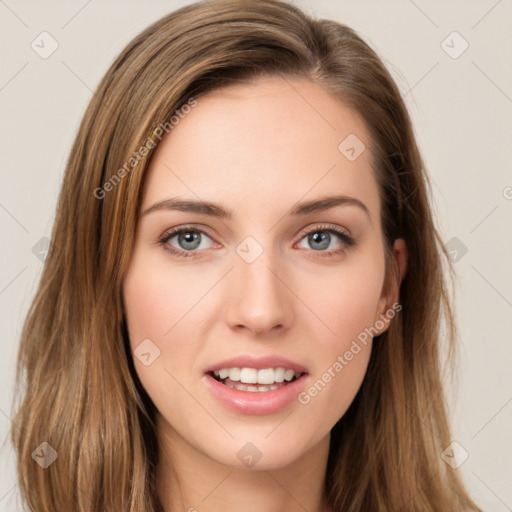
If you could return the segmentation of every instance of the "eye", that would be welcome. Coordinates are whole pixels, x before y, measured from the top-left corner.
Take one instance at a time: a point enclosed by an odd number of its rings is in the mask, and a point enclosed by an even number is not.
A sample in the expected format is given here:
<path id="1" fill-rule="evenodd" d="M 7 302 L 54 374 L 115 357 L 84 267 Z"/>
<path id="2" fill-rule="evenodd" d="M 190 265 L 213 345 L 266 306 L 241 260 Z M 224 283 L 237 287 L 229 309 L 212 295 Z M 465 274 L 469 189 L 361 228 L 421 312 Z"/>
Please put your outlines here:
<path id="1" fill-rule="evenodd" d="M 185 226 L 180 228 L 174 229 L 164 235 L 159 241 L 159 245 L 163 246 L 172 253 L 183 257 L 195 256 L 195 251 L 206 249 L 211 246 L 204 246 L 205 239 L 212 240 L 203 230 L 190 226 Z M 172 243 L 173 239 L 176 239 L 174 244 Z"/>
<path id="2" fill-rule="evenodd" d="M 301 238 L 298 247 L 309 249 L 300 244 L 304 241 L 314 252 L 322 256 L 330 257 L 341 253 L 346 249 L 355 245 L 355 241 L 350 237 L 346 231 L 339 227 L 327 225 L 319 225 L 303 234 Z M 198 256 L 201 251 L 212 247 L 212 243 L 208 244 L 208 241 L 213 242 L 209 235 L 204 231 L 193 226 L 184 226 L 182 227 L 173 229 L 165 234 L 158 242 L 158 246 L 164 246 L 166 250 L 179 257 L 193 257 Z M 332 247 L 332 244 L 336 242 L 336 238 L 338 242 L 337 247 Z"/>
<path id="3" fill-rule="evenodd" d="M 301 242 L 304 240 L 314 252 L 319 252 L 323 256 L 331 256 L 343 252 L 344 249 L 351 247 L 355 244 L 354 240 L 350 237 L 346 231 L 341 228 L 332 226 L 316 226 L 314 229 L 309 231 L 302 237 Z M 338 241 L 338 246 L 332 247 L 332 244 L 336 242 L 336 238 Z"/>

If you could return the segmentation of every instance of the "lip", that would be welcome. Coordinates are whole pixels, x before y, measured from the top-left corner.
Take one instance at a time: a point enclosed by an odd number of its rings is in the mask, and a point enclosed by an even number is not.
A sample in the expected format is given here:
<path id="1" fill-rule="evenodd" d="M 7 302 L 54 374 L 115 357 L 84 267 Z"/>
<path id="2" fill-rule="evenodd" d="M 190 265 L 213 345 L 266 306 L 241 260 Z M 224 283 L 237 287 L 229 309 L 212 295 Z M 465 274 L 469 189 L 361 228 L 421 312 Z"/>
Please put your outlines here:
<path id="1" fill-rule="evenodd" d="M 249 355 L 239 355 L 239 356 L 216 363 L 205 369 L 205 373 L 202 379 L 212 394 L 226 407 L 241 414 L 250 415 L 262 415 L 275 413 L 287 406 L 298 396 L 305 386 L 308 371 L 305 366 L 283 357 L 275 355 L 256 357 Z M 301 377 L 275 390 L 263 392 L 256 392 L 242 391 L 228 387 L 215 379 L 211 374 L 224 368 L 243 368 L 245 367 L 257 369 L 274 368 L 280 367 L 293 370 L 297 373 L 302 373 Z"/>
<path id="2" fill-rule="evenodd" d="M 247 367 L 257 369 L 273 368 L 282 367 L 286 369 L 291 369 L 298 373 L 308 373 L 307 368 L 300 364 L 285 358 L 278 356 L 271 356 L 255 357 L 248 355 L 242 355 L 217 363 L 209 367 L 205 371 L 205 373 L 216 371 L 218 371 L 223 368 L 240 368 Z"/>
<path id="3" fill-rule="evenodd" d="M 275 390 L 263 392 L 253 392 L 236 390 L 225 385 L 218 381 L 207 372 L 202 379 L 212 394 L 226 407 L 236 412 L 247 415 L 263 415 L 276 413 L 284 408 L 297 398 L 297 397 L 305 387 L 308 374 L 304 373 L 301 377 Z"/>

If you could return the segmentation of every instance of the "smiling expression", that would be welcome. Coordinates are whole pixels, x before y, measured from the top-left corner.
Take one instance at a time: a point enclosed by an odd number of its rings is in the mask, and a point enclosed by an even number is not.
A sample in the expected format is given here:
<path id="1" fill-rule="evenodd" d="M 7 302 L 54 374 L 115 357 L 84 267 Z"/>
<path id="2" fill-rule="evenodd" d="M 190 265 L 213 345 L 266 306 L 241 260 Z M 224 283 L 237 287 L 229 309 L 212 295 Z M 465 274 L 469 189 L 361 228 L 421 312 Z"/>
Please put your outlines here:
<path id="1" fill-rule="evenodd" d="M 267 78 L 214 91 L 198 98 L 198 105 L 161 141 L 152 159 L 146 178 L 133 254 L 122 288 L 132 351 L 144 342 L 150 365 L 134 357 L 136 372 L 158 411 L 157 426 L 168 439 L 178 438 L 217 462 L 240 466 L 238 451 L 249 441 L 262 453 L 259 467 L 278 467 L 296 460 L 323 439 L 353 401 L 365 374 L 371 350 L 370 342 L 305 406 L 295 396 L 321 378 L 364 329 L 373 325 L 389 306 L 383 291 L 385 272 L 383 235 L 381 230 L 379 189 L 372 168 L 369 133 L 358 114 L 309 81 Z M 290 383 L 270 389 L 280 378 L 281 371 L 262 373 L 274 382 L 254 382 L 254 370 L 272 368 L 292 369 L 299 366 Z M 352 134 L 367 147 L 353 160 L 337 147 Z M 235 368 L 245 368 L 245 384 Z M 243 390 L 244 385 L 269 389 Z"/>

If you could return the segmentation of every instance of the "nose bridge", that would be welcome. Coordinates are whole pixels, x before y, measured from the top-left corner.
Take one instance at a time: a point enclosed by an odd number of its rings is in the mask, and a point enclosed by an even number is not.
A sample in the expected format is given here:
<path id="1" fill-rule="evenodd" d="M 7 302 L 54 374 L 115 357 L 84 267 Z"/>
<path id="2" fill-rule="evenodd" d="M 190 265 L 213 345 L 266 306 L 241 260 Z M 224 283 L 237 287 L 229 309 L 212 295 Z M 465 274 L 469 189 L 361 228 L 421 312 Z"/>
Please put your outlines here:
<path id="1" fill-rule="evenodd" d="M 236 248 L 234 259 L 234 268 L 230 275 L 228 321 L 232 327 L 243 326 L 256 333 L 263 333 L 279 326 L 283 328 L 290 325 L 293 306 L 291 302 L 293 296 L 282 281 L 284 280 L 279 271 L 282 267 L 278 262 L 275 252 L 271 246 L 263 248 L 262 244 L 249 237 Z"/>

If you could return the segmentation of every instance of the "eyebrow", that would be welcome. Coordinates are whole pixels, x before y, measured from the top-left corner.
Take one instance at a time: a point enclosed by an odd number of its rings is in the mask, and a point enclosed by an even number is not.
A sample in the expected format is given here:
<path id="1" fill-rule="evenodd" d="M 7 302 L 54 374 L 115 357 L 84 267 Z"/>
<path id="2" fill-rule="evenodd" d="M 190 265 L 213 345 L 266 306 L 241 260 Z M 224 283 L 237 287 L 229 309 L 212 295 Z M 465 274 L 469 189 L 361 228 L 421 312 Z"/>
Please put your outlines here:
<path id="1" fill-rule="evenodd" d="M 219 218 L 224 219 L 231 219 L 233 216 L 233 212 L 216 203 L 205 201 L 182 199 L 175 197 L 162 200 L 155 203 L 144 211 L 141 215 L 146 215 L 154 211 L 167 210 L 172 210 L 197 213 Z M 371 221 L 371 216 L 368 208 L 363 202 L 356 198 L 344 195 L 337 195 L 333 196 L 328 196 L 317 199 L 295 204 L 289 212 L 289 215 L 294 216 L 304 215 L 316 212 L 321 212 L 335 207 L 344 205 L 355 206 L 363 210 Z"/>

